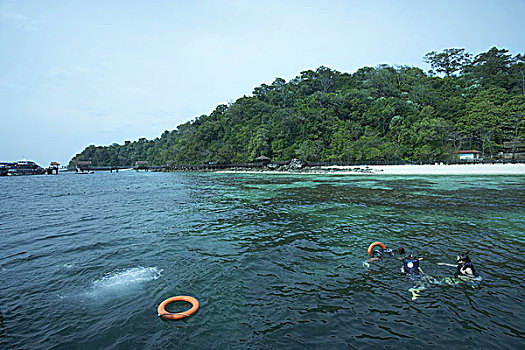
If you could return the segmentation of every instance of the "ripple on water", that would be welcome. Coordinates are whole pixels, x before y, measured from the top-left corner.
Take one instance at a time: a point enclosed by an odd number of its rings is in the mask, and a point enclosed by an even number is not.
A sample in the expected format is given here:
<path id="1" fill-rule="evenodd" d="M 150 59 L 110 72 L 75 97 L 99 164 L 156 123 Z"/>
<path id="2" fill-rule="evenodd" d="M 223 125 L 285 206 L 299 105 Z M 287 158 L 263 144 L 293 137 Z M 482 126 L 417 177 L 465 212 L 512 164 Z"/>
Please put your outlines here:
<path id="1" fill-rule="evenodd" d="M 14 179 L 0 182 L 0 190 L 9 201 L 0 201 L 0 317 L 0 344 L 10 348 L 54 348 L 159 348 L 170 342 L 181 348 L 383 348 L 388 346 L 414 348 L 517 348 L 524 342 L 522 319 L 525 297 L 523 292 L 525 233 L 524 177 L 476 177 L 474 185 L 469 177 L 423 177 L 237 174 L 173 174 L 122 172 L 118 174 L 98 173 L 90 177 L 71 175 Z M 463 283 L 425 284 L 415 301 L 409 289 L 419 282 L 400 273 L 400 262 L 392 258 L 373 264 L 369 269 L 362 267 L 368 245 L 375 240 L 424 256 L 422 268 L 437 280 L 453 277 L 454 268 L 437 265 L 438 261 L 453 263 L 458 252 L 468 250 L 484 280 L 475 286 Z M 156 309 L 161 300 L 176 295 L 192 295 L 200 301 L 201 309 L 194 316 L 176 323 L 158 319 Z"/>

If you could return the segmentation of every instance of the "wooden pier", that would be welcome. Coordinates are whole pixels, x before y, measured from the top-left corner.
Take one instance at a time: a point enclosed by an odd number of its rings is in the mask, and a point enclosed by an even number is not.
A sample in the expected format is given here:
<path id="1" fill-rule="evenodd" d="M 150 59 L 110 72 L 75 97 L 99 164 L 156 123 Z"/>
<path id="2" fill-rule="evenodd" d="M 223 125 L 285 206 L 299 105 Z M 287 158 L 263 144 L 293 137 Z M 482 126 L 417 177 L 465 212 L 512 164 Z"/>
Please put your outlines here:
<path id="1" fill-rule="evenodd" d="M 77 161 L 74 170 L 78 173 L 84 173 L 98 171 L 102 171 L 117 172 L 124 170 L 147 171 L 161 171 L 166 170 L 169 166 L 151 166 L 148 161 L 136 161 L 134 165 L 132 166 L 93 166 L 91 161 L 87 161 Z"/>

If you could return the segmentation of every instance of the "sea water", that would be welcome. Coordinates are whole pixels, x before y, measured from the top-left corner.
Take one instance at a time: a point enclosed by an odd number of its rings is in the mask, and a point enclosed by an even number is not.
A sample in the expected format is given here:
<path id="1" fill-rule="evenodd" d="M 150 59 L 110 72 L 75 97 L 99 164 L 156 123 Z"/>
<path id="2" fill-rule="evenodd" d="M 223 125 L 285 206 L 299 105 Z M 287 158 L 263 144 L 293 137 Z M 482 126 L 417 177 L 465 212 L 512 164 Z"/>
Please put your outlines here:
<path id="1" fill-rule="evenodd" d="M 69 174 L 0 178 L 0 348 L 49 349 L 129 349 L 166 347 L 183 349 L 308 348 L 522 348 L 525 338 L 524 322 L 525 176 L 420 176 L 354 175 L 101 172 L 90 175 Z M 454 269 L 438 263 L 454 263 L 459 252 L 467 251 L 484 280 L 479 283 L 427 284 L 415 299 L 409 290 L 423 280 L 400 273 L 401 261 L 389 259 L 364 267 L 368 245 L 377 240 L 392 248 L 403 246 L 407 252 L 425 258 L 420 263 L 427 276 L 443 281 L 454 277 Z M 156 307 L 166 298 L 178 295 L 196 296 L 201 306 L 197 313 L 181 321 L 164 321 L 157 316 Z M 172 308 L 182 311 L 190 306 L 183 303 Z"/>

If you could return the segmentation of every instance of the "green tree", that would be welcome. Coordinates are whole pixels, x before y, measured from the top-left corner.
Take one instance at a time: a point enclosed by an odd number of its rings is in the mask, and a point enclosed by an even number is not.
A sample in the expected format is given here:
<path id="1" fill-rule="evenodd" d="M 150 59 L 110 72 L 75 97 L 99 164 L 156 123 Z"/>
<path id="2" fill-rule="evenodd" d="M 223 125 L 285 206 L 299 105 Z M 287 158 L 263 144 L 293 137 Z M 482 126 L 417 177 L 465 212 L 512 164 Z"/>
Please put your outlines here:
<path id="1" fill-rule="evenodd" d="M 493 156 L 498 145 L 501 146 L 503 140 L 505 120 L 505 115 L 503 105 L 509 97 L 506 91 L 501 88 L 490 88 L 479 93 L 475 98 L 468 102 L 466 115 L 459 120 L 459 128 L 470 140 L 470 146 L 477 148 L 481 148 L 481 151 L 488 156 Z"/>
<path id="2" fill-rule="evenodd" d="M 515 60 L 508 52 L 506 49 L 500 49 L 493 47 L 489 51 L 477 55 L 474 59 L 472 63 L 468 68 L 467 71 L 475 77 L 480 79 L 483 85 L 488 87 L 495 86 L 510 90 L 512 84 L 510 74 L 511 68 Z"/>
<path id="3" fill-rule="evenodd" d="M 462 72 L 465 68 L 470 62 L 471 56 L 469 53 L 465 52 L 465 49 L 454 48 L 450 48 L 438 53 L 434 51 L 427 53 L 424 58 L 425 62 L 429 63 L 433 69 L 440 73 L 444 73 L 448 77 L 454 76 L 456 72 Z"/>
<path id="4" fill-rule="evenodd" d="M 171 131 L 166 130 L 154 140 L 141 139 L 108 146 L 89 146 L 71 160 L 71 165 L 77 160 L 91 160 L 95 166 L 106 165 L 131 165 L 137 160 L 146 160 L 152 164 L 203 164 L 209 161 L 224 163 L 237 162 L 249 162 L 263 154 L 275 160 L 286 160 L 297 157 L 310 161 L 431 160 L 441 160 L 452 156 L 452 151 L 467 148 L 481 149 L 487 158 L 504 150 L 504 142 L 524 140 L 525 63 L 522 55 L 511 56 L 507 50 L 493 48 L 479 55 L 469 64 L 470 56 L 461 49 L 447 49 L 440 53 L 428 53 L 426 58 L 443 77 L 429 76 L 416 67 L 380 65 L 374 68 L 364 67 L 352 74 L 339 72 L 326 67 L 305 71 L 289 82 L 281 78 L 255 88 L 252 96 L 243 96 L 232 103 L 219 105 L 208 115 L 201 115 Z"/>

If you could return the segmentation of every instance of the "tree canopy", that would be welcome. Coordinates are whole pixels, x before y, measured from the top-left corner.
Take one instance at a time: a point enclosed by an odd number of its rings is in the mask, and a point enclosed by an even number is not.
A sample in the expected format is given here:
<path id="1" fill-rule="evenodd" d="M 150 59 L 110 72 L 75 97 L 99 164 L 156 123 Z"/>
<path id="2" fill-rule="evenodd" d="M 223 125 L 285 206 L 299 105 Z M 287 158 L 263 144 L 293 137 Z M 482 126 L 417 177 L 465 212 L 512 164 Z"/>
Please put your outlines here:
<path id="1" fill-rule="evenodd" d="M 462 49 L 450 48 L 438 53 L 433 51 L 423 57 L 433 69 L 429 74 L 417 67 L 381 65 L 376 67 L 364 67 L 352 74 L 339 72 L 324 66 L 303 72 L 288 82 L 281 78 L 255 88 L 250 96 L 245 96 L 228 105 L 219 105 L 208 115 L 202 115 L 170 131 L 166 130 L 155 140 L 142 139 L 108 146 L 89 146 L 71 160 L 71 166 L 78 160 L 91 160 L 94 166 L 127 166 L 138 160 L 147 160 L 151 164 L 190 164 L 250 162 L 263 155 L 275 160 L 298 158 L 308 161 L 443 160 L 451 159 L 456 151 L 463 149 L 476 149 L 482 151 L 485 157 L 494 156 L 503 149 L 503 142 L 525 140 L 525 60 L 523 55 L 511 56 L 507 50 L 494 48 L 474 56 Z"/>

